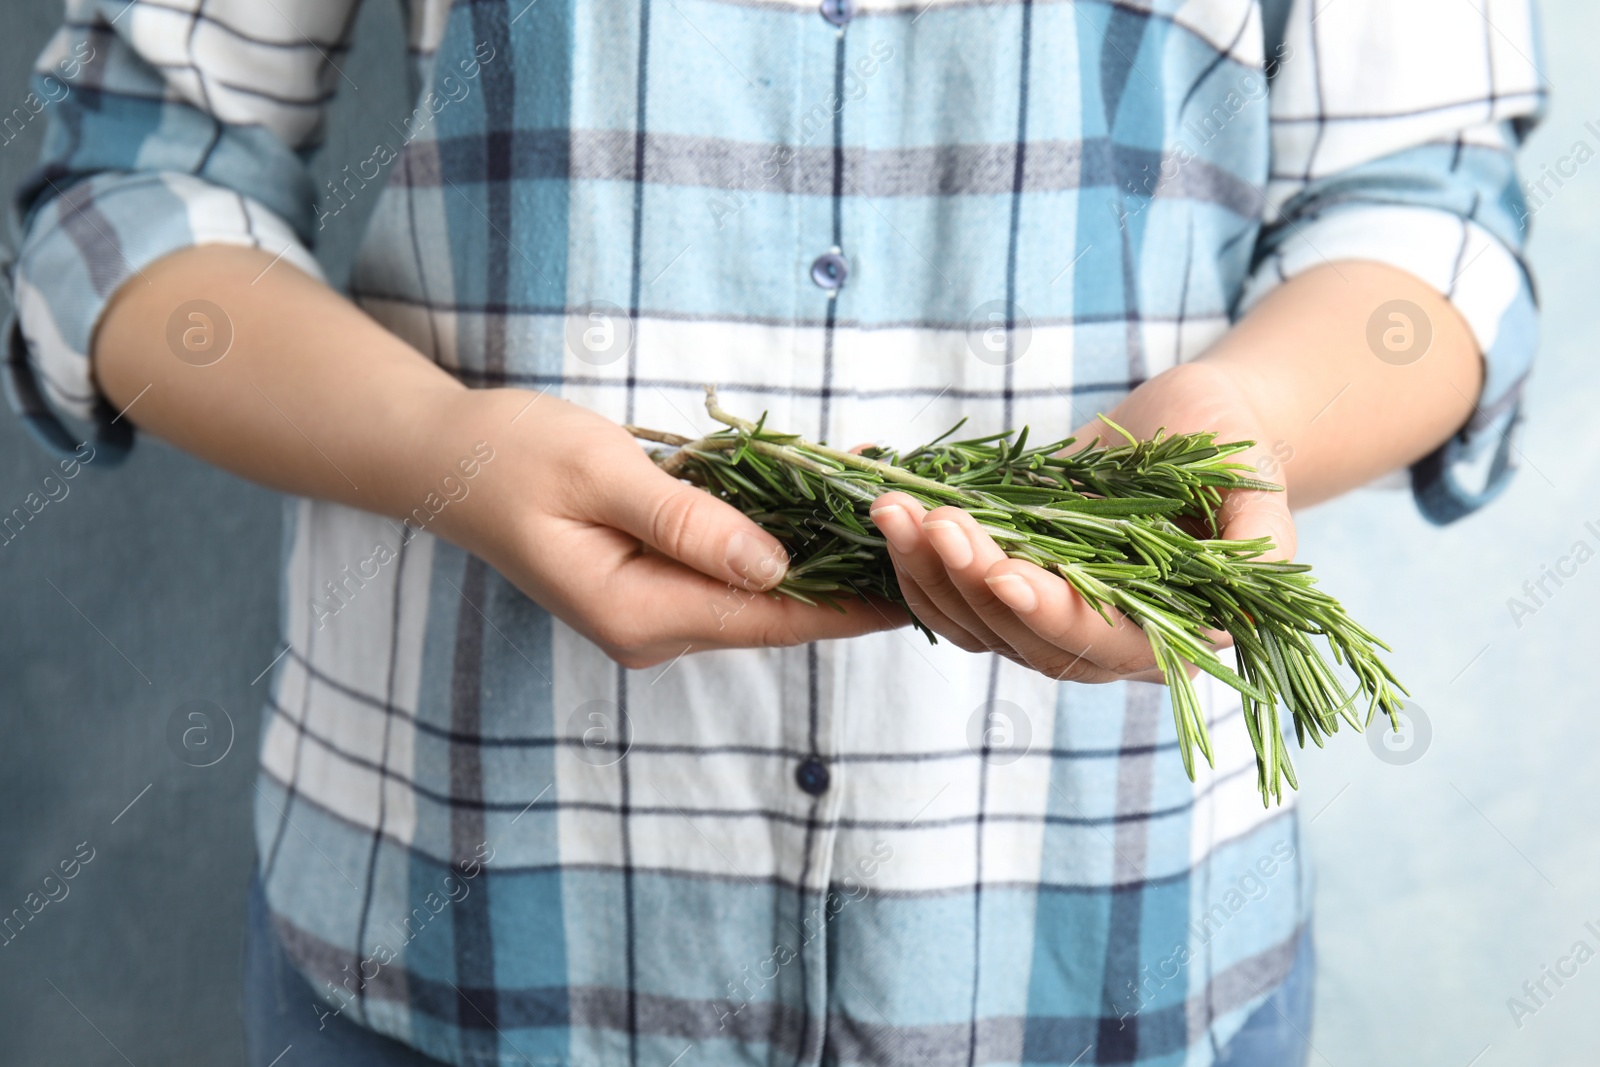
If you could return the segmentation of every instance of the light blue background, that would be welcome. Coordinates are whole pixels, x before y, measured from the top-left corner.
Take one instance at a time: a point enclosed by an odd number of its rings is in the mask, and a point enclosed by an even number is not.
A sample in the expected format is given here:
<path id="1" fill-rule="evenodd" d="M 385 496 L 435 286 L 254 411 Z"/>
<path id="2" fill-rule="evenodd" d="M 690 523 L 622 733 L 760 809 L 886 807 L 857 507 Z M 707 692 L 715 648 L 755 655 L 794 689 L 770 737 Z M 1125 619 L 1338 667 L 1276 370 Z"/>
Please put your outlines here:
<path id="1" fill-rule="evenodd" d="M 1402 494 L 1365 492 L 1302 516 L 1301 551 L 1354 613 L 1393 640 L 1396 666 L 1432 723 L 1432 745 L 1411 767 L 1387 766 L 1353 736 L 1299 759 L 1318 882 L 1319 985 L 1314 1065 L 1592 1065 L 1600 1041 L 1600 958 L 1593 959 L 1517 1028 L 1506 1002 L 1582 938 L 1599 952 L 1600 867 L 1589 826 L 1600 810 L 1599 559 L 1590 562 L 1519 629 L 1505 603 L 1580 538 L 1600 515 L 1600 430 L 1590 378 L 1600 245 L 1600 158 L 1588 164 L 1538 212 L 1532 253 L 1545 306 L 1546 339 L 1531 390 L 1519 480 L 1488 512 L 1444 531 L 1425 526 Z M 260 687 L 250 683 L 272 658 L 279 509 L 275 498 L 146 440 L 122 472 L 87 471 L 0 556 L 0 913 L 7 913 L 83 840 L 97 851 L 63 902 L 49 905 L 0 956 L 0 1063 L 242 1063 L 237 982 L 244 887 L 252 850 L 247 823 Z M 1600 74 L 1592 63 L 1600 12 L 1587 0 L 1546 0 L 1546 70 L 1557 91 L 1551 116 L 1524 154 L 1527 174 L 1556 163 L 1580 137 L 1600 152 Z M 368 3 L 346 71 L 360 91 L 345 90 L 319 169 L 329 174 L 372 153 L 359 131 L 408 110 L 399 81 L 400 32 L 389 5 Z M 214 699 L 230 712 L 239 735 L 227 759 L 203 771 L 180 764 L 164 742 L 168 714 L 188 699 Z M 0 102 L 20 102 L 28 66 L 60 16 L 57 0 L 9 0 L 0 16 Z M 50 468 L 14 421 L 0 416 L 0 512 L 18 504 Z M 364 215 L 356 209 L 331 220 L 324 258 L 340 276 Z M 0 188 L 9 188 L 31 162 L 38 131 L 0 148 Z"/>
<path id="2" fill-rule="evenodd" d="M 1600 955 L 1590 961 L 1518 1028 L 1506 1002 L 1581 939 L 1600 954 L 1600 938 L 1583 929 L 1588 920 L 1600 927 L 1600 616 L 1600 558 L 1591 560 L 1518 628 L 1506 602 L 1582 538 L 1600 553 L 1600 537 L 1583 529 L 1591 519 L 1600 528 L 1600 388 L 1595 375 L 1600 243 L 1600 158 L 1592 159 L 1536 212 L 1530 251 L 1543 305 L 1544 340 L 1529 391 L 1522 466 L 1514 485 L 1486 511 L 1444 530 L 1427 527 L 1399 494 L 1362 493 L 1302 516 L 1300 550 L 1357 618 L 1371 620 L 1396 648 L 1395 664 L 1432 723 L 1433 742 L 1421 760 L 1407 767 L 1386 766 L 1354 738 L 1301 758 L 1304 805 L 1318 874 L 1320 972 L 1313 1065 L 1407 1064 L 1491 1067 L 1591 1065 L 1600 1061 Z M 1567 156 L 1580 138 L 1600 157 L 1600 93 L 1593 48 L 1600 35 L 1600 9 L 1590 0 L 1544 0 L 1545 71 L 1555 91 L 1552 110 L 1523 153 L 1523 174 L 1532 178 Z"/>

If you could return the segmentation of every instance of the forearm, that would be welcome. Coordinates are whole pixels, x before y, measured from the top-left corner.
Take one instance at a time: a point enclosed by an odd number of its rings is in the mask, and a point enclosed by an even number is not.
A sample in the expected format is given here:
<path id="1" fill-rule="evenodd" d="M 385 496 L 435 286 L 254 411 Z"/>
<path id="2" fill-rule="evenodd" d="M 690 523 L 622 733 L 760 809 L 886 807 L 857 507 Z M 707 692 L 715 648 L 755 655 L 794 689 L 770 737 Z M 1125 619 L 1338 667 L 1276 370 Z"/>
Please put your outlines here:
<path id="1" fill-rule="evenodd" d="M 1300 508 L 1331 498 L 1426 456 L 1467 422 L 1484 380 L 1482 359 L 1473 336 L 1455 309 L 1441 294 L 1409 274 L 1381 264 L 1348 261 L 1311 270 L 1290 280 L 1260 303 L 1199 360 L 1226 370 L 1234 377 L 1268 433 L 1261 445 L 1289 458 L 1274 475 L 1286 485 L 1292 505 Z M 1413 323 L 1415 339 L 1430 327 L 1431 341 L 1423 355 L 1383 349 L 1390 359 L 1380 358 L 1369 343 L 1369 322 L 1379 307 L 1397 299 L 1411 302 L 1426 316 L 1426 323 Z M 1403 332 L 1390 338 L 1403 348 Z M 1402 324 L 1384 319 L 1383 330 Z"/>
<path id="2" fill-rule="evenodd" d="M 162 258 L 120 291 L 103 317 L 92 355 L 99 385 L 111 401 L 145 429 L 216 465 L 291 493 L 334 500 L 398 519 L 425 507 L 428 530 L 476 554 L 516 588 L 629 668 L 653 666 L 695 650 L 806 644 L 903 625 L 904 616 L 891 606 L 858 604 L 841 614 L 786 598 L 753 596 L 783 580 L 788 558 L 777 541 L 729 504 L 664 473 L 622 426 L 555 396 L 515 389 L 468 389 L 325 286 L 255 251 L 203 246 Z M 200 298 L 224 308 L 235 335 L 227 355 L 203 367 L 179 357 L 167 343 L 168 321 L 180 305 Z M 475 476 L 462 465 L 493 458 L 492 466 Z M 481 441 L 495 450 L 486 459 L 476 446 Z"/>
<path id="3" fill-rule="evenodd" d="M 415 509 L 474 443 L 471 420 L 451 418 L 468 394 L 459 382 L 322 283 L 257 250 L 219 245 L 190 248 L 158 261 L 120 289 L 101 320 L 92 355 L 97 381 L 111 403 L 142 429 L 229 471 L 285 492 L 333 500 L 397 518 Z M 168 323 L 179 306 L 194 300 L 210 301 L 227 317 L 211 327 L 232 332 L 231 347 L 213 364 L 214 352 L 173 349 Z M 182 319 L 178 329 L 206 329 L 201 320 Z"/>

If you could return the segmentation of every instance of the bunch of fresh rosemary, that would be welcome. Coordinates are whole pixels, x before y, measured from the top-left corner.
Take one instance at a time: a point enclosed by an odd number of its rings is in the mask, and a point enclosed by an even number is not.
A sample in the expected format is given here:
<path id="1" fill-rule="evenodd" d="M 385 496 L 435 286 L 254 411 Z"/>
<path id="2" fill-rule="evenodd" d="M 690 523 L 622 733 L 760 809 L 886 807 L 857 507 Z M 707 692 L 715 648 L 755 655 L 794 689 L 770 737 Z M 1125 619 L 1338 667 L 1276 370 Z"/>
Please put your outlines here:
<path id="1" fill-rule="evenodd" d="M 1262 560 L 1270 540 L 1233 541 L 1217 538 L 1219 513 L 1227 490 L 1279 488 L 1248 476 L 1249 466 L 1231 459 L 1252 443 L 1215 444 L 1214 434 L 1162 435 L 1142 442 L 1104 418 L 1128 443 L 1070 448 L 1072 437 L 1030 449 L 1026 432 L 947 442 L 960 424 L 935 441 L 904 454 L 873 448 L 859 455 L 821 445 L 725 413 L 708 386 L 707 411 L 728 429 L 697 439 L 631 426 L 635 437 L 675 447 L 654 453 L 661 468 L 730 502 L 779 539 L 792 555 L 786 578 L 774 591 L 805 602 L 838 605 L 839 596 L 874 596 L 904 604 L 887 548 L 868 515 L 873 500 L 890 489 L 906 492 L 928 507 L 952 505 L 966 509 L 1008 554 L 1059 575 L 1105 618 L 1112 607 L 1143 628 L 1169 685 L 1185 769 L 1193 780 L 1195 748 L 1213 762 L 1205 718 L 1185 665 L 1190 663 L 1239 691 L 1257 756 L 1258 784 L 1264 803 L 1282 797 L 1282 780 L 1299 787 L 1280 729 L 1279 701 L 1291 712 L 1300 746 L 1337 731 L 1340 717 L 1360 731 L 1381 708 L 1397 730 L 1403 688 L 1376 651 L 1387 646 L 1348 616 L 1336 599 L 1319 590 L 1306 564 Z M 1239 672 L 1221 663 L 1204 634 L 1211 629 L 1232 634 Z M 1358 692 L 1349 694 L 1318 646 L 1318 636 L 1353 674 Z M 1368 708 L 1359 719 L 1351 707 L 1364 694 Z"/>

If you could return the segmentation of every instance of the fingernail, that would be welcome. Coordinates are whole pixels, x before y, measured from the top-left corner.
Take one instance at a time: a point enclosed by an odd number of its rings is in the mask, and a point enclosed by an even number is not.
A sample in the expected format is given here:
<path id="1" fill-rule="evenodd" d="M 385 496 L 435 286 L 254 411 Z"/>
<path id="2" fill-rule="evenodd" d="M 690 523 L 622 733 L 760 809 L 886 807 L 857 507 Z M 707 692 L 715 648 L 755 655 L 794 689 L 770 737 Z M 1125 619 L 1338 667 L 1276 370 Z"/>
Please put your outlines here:
<path id="1" fill-rule="evenodd" d="M 786 571 L 788 563 L 788 554 L 780 544 L 775 550 L 748 533 L 739 531 L 729 540 L 725 561 L 738 582 L 752 588 L 767 589 L 779 582 Z"/>
<path id="2" fill-rule="evenodd" d="M 1029 614 L 1038 608 L 1038 595 L 1026 578 L 1011 574 L 1003 574 L 985 579 L 986 583 L 997 598 L 1019 614 Z"/>
<path id="3" fill-rule="evenodd" d="M 958 569 L 964 568 L 971 564 L 974 555 L 972 547 L 965 532 L 957 523 L 947 520 L 932 520 L 923 522 L 923 528 L 936 550 L 947 567 Z"/>
<path id="4" fill-rule="evenodd" d="M 905 554 L 914 550 L 917 544 L 917 534 L 916 525 L 904 507 L 896 504 L 889 504 L 871 511 L 870 515 L 896 551 Z"/>

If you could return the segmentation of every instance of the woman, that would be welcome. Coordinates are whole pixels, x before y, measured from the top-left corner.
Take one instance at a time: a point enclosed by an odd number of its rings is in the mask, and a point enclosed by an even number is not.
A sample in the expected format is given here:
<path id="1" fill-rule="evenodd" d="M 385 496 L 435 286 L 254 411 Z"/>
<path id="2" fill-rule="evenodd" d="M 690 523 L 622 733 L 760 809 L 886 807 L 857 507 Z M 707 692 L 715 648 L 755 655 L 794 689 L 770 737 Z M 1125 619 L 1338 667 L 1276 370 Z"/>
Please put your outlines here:
<path id="1" fill-rule="evenodd" d="M 246 990 L 252 1062 L 313 1063 L 1303 1063 L 1310 1021 L 1309 899 L 1293 806 L 1262 810 L 1239 705 L 1202 679 L 1217 761 L 1188 782 L 1151 652 L 1133 625 L 1104 625 L 1056 578 L 1004 556 L 967 516 L 889 493 L 873 510 L 916 616 L 947 639 L 930 648 L 884 605 L 833 613 L 763 596 L 787 566 L 780 546 L 738 513 L 657 470 L 619 423 L 693 432 L 701 383 L 719 382 L 724 403 L 818 439 L 914 443 L 967 416 L 973 429 L 1066 432 L 1103 410 L 1135 432 L 1202 430 L 1258 441 L 1258 462 L 1288 493 L 1237 495 L 1225 533 L 1295 547 L 1290 510 L 1409 466 L 1423 512 L 1448 522 L 1498 492 L 1534 327 L 1511 153 L 1543 100 L 1527 7 L 1498 4 L 1492 26 L 1467 3 L 1241 0 L 1204 4 L 723 0 L 415 2 L 409 15 L 419 103 L 320 191 L 304 163 L 342 73 L 352 2 L 73 0 L 39 73 L 72 86 L 51 108 L 44 163 L 23 191 L 11 376 L 22 415 L 58 448 L 79 442 L 60 415 L 93 419 L 102 449 L 126 448 L 129 424 L 294 497 L 287 512 L 282 656 L 266 711 L 257 811 L 259 861 Z M 327 287 L 309 251 L 320 228 L 365 197 L 377 203 L 348 298 Z M 1488 451 L 1491 481 L 1469 487 L 1461 464 Z"/>

